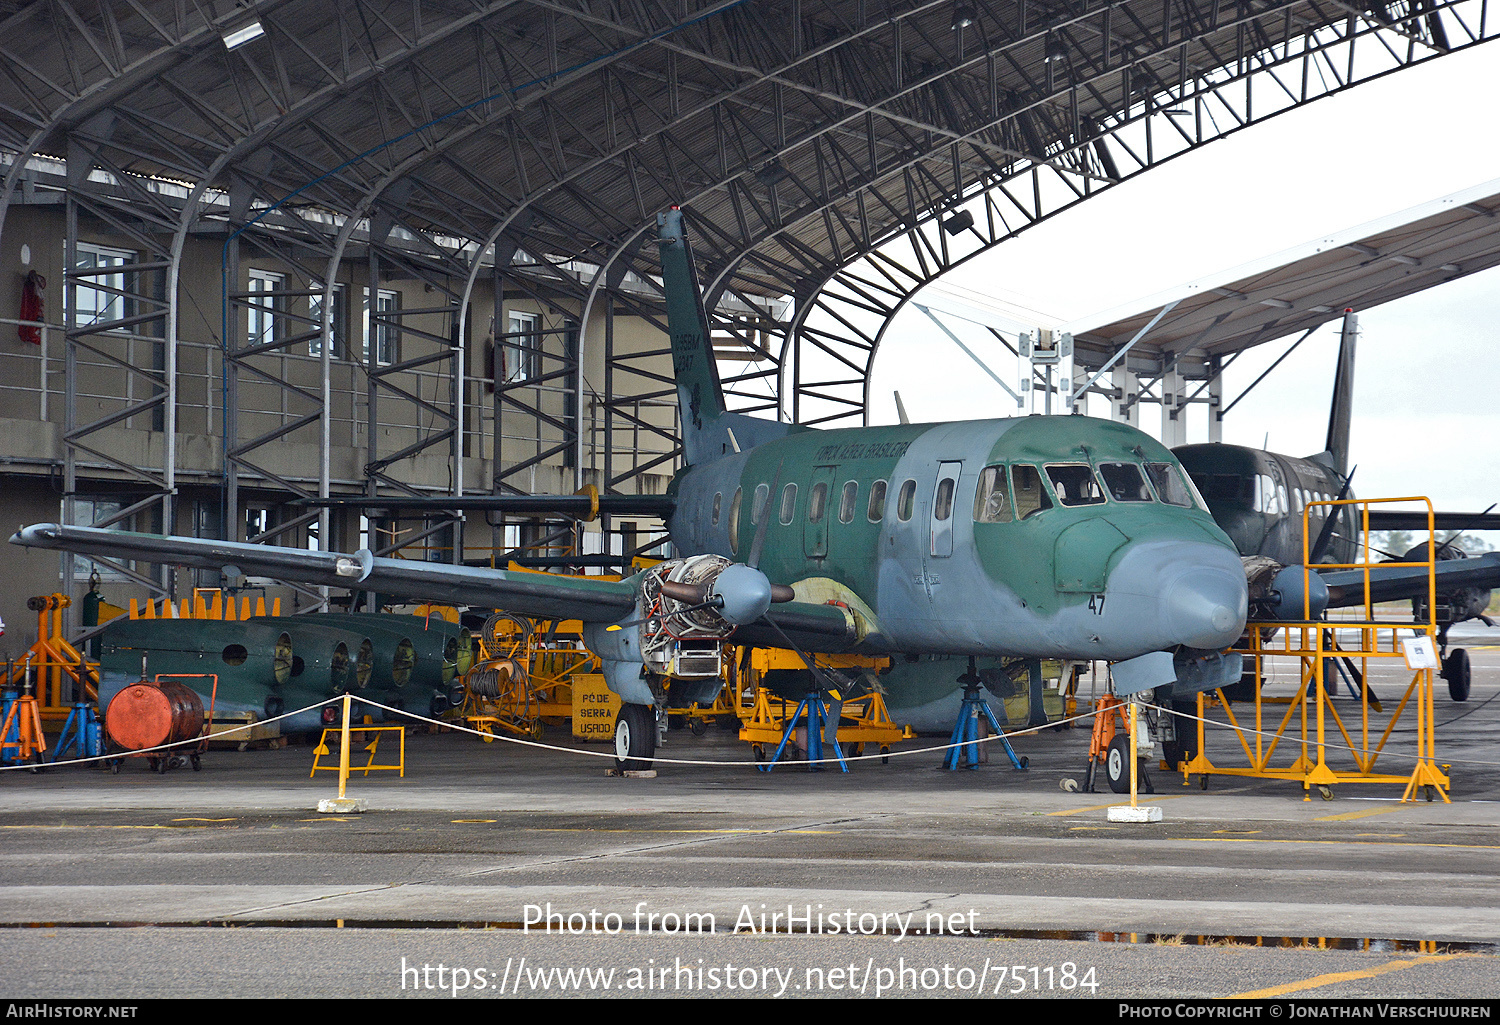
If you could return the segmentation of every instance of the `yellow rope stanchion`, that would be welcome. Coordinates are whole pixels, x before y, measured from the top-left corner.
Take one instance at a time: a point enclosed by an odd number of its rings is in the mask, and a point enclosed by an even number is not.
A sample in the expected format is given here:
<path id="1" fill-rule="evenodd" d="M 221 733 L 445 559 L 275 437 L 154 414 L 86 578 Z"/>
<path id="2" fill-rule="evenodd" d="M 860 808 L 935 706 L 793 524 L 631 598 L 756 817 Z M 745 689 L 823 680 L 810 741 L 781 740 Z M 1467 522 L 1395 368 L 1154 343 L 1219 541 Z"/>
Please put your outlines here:
<path id="1" fill-rule="evenodd" d="M 345 793 L 349 771 L 350 723 L 352 696 L 346 692 L 343 698 L 338 798 L 319 801 L 317 810 L 321 813 L 342 814 L 364 812 L 367 802 L 363 799 L 348 798 Z"/>

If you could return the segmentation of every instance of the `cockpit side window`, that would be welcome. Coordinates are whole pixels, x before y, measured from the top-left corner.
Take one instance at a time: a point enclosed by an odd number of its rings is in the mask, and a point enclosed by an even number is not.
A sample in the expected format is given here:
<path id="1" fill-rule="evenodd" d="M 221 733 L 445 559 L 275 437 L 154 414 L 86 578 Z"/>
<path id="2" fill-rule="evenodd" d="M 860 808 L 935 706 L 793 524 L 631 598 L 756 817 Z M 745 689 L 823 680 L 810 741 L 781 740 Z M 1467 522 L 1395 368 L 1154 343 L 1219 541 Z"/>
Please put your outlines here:
<path id="1" fill-rule="evenodd" d="M 1171 463 L 1149 462 L 1146 465 L 1147 472 L 1159 498 L 1167 504 L 1191 509 L 1195 505 L 1193 493 L 1183 479 L 1177 468 Z"/>
<path id="2" fill-rule="evenodd" d="M 1004 466 L 987 467 L 981 472 L 975 496 L 973 517 L 976 522 L 987 523 L 1010 522 L 1012 517 L 1008 491 L 1008 483 Z"/>
<path id="3" fill-rule="evenodd" d="M 770 484 L 762 483 L 756 487 L 752 503 L 751 518 L 751 525 L 758 525 L 766 510 L 770 489 Z"/>
<path id="4" fill-rule="evenodd" d="M 1016 518 L 1023 520 L 1038 512 L 1051 508 L 1052 504 L 1043 484 L 1040 472 L 1036 467 L 1024 464 L 1016 464 L 1012 469 L 1013 492 Z"/>
<path id="5" fill-rule="evenodd" d="M 736 488 L 730 504 L 728 524 L 729 541 L 731 551 L 737 553 L 739 548 L 738 541 L 739 521 L 742 497 L 742 488 Z"/>
<path id="6" fill-rule="evenodd" d="M 877 480 L 871 486 L 867 508 L 867 521 L 877 523 L 881 521 L 883 517 L 887 488 L 887 482 L 883 480 Z"/>
<path id="7" fill-rule="evenodd" d="M 1065 506 L 1077 506 L 1104 503 L 1105 497 L 1104 492 L 1088 463 L 1070 463 L 1066 464 L 1047 464 L 1046 471 L 1060 502 Z"/>
<path id="8" fill-rule="evenodd" d="M 1123 502 L 1150 502 L 1154 500 L 1138 465 L 1131 463 L 1100 463 L 1098 469 L 1109 495 L 1116 501 Z"/>

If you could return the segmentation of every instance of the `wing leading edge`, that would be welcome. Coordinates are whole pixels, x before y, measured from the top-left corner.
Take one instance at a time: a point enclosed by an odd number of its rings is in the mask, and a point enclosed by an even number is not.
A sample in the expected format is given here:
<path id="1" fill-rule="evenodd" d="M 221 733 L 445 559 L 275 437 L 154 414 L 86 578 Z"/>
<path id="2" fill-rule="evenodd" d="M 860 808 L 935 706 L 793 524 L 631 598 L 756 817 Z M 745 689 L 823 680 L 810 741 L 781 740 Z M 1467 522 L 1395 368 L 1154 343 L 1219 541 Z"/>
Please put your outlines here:
<path id="1" fill-rule="evenodd" d="M 28 547 L 69 551 L 88 556 L 139 560 L 213 570 L 233 567 L 245 574 L 344 588 L 353 588 L 440 602 L 502 608 L 537 617 L 613 622 L 632 614 L 636 604 L 636 588 L 628 582 L 497 570 L 378 557 L 366 550 L 351 554 L 317 552 L 255 544 L 144 534 L 38 523 L 16 532 L 10 542 Z"/>
<path id="2" fill-rule="evenodd" d="M 633 579 L 614 581 L 531 572 L 517 572 L 377 557 L 366 549 L 353 554 L 329 553 L 238 542 L 155 535 L 44 523 L 21 528 L 10 540 L 17 545 L 116 559 L 133 559 L 219 571 L 229 567 L 244 574 L 312 584 L 371 591 L 429 601 L 502 609 L 542 619 L 576 619 L 599 623 L 614 623 L 636 614 L 640 585 Z M 783 638 L 765 620 L 772 620 L 797 643 L 820 652 L 846 652 L 858 645 L 859 635 L 848 613 L 834 606 L 791 602 L 778 605 L 761 620 L 739 629 L 738 638 L 750 643 L 780 646 Z"/>

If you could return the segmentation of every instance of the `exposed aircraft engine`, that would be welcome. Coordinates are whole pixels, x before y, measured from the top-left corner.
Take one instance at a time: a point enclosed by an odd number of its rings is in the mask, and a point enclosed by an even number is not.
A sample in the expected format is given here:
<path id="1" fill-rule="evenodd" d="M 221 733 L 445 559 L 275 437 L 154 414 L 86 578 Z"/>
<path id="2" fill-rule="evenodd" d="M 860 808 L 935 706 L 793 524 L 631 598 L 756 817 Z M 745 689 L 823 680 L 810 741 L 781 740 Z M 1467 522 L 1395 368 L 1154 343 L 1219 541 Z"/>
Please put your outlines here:
<path id="1" fill-rule="evenodd" d="M 1252 619 L 1273 619 L 1289 621 L 1315 620 L 1321 618 L 1329 603 L 1328 587 L 1316 572 L 1307 572 L 1303 566 L 1285 566 L 1265 556 L 1242 556 L 1248 587 Z"/>
<path id="2" fill-rule="evenodd" d="M 646 574 L 642 586 L 642 600 L 648 614 L 641 631 L 641 651 L 648 670 L 666 676 L 690 678 L 718 677 L 722 669 L 722 644 L 737 624 L 728 620 L 714 603 L 715 585 L 726 571 L 735 565 L 719 555 L 703 555 L 661 563 Z M 735 594 L 736 605 L 746 603 L 746 594 Z M 752 571 L 763 582 L 765 575 Z"/>
<path id="3" fill-rule="evenodd" d="M 1491 621 L 1483 614 L 1491 601 L 1491 590 L 1475 587 L 1459 587 L 1446 591 L 1439 591 L 1437 598 L 1436 620 L 1442 627 L 1472 618 L 1477 618 L 1489 625 Z M 1439 562 L 1468 558 L 1468 553 L 1454 544 L 1437 545 L 1436 557 Z M 1426 562 L 1429 558 L 1429 543 L 1423 542 L 1405 553 L 1398 561 L 1409 562 Z M 1423 596 L 1412 599 L 1413 616 L 1418 622 L 1428 619 L 1427 599 Z"/>

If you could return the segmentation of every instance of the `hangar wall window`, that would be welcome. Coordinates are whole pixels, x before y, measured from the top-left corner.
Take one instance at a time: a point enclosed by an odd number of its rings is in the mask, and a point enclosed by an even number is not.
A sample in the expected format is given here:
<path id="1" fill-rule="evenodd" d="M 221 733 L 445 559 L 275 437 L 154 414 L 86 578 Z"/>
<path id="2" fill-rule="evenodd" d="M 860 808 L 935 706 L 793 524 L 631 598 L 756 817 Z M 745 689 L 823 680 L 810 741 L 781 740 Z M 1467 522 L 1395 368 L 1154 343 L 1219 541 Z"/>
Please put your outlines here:
<path id="1" fill-rule="evenodd" d="M 71 301 L 76 325 L 82 327 L 117 321 L 129 315 L 126 298 L 120 293 L 125 291 L 126 273 L 110 273 L 89 274 L 72 287 Z M 84 273 L 114 267 L 120 267 L 135 261 L 136 252 L 80 242 L 76 246 L 75 273 Z"/>
<path id="2" fill-rule="evenodd" d="M 1034 465 L 1018 464 L 1012 468 L 1013 492 L 1016 518 L 1023 520 L 1038 512 L 1051 508 L 1052 503 L 1044 487 L 1039 470 Z"/>
<path id="3" fill-rule="evenodd" d="M 788 483 L 783 489 L 780 512 L 780 521 L 783 526 L 791 523 L 794 517 L 796 503 L 797 487 L 796 483 Z"/>
<path id="4" fill-rule="evenodd" d="M 869 522 L 877 523 L 882 520 L 887 491 L 887 480 L 876 480 L 871 487 L 867 509 L 867 518 Z"/>
<path id="5" fill-rule="evenodd" d="M 729 512 L 728 528 L 729 542 L 731 552 L 738 553 L 738 535 L 742 496 L 742 488 L 737 488 L 731 500 Z"/>
<path id="6" fill-rule="evenodd" d="M 248 272 L 247 320 L 246 345 L 260 345 L 277 341 L 285 336 L 285 299 L 286 275 L 251 268 Z"/>
<path id="7" fill-rule="evenodd" d="M 501 348 L 504 370 L 503 380 L 509 383 L 518 383 L 532 380 L 540 376 L 540 362 L 541 340 L 538 314 L 512 311 L 508 316 L 508 326 L 504 344 Z"/>
<path id="8" fill-rule="evenodd" d="M 1149 502 L 1153 500 L 1139 467 L 1132 463 L 1100 463 L 1098 470 L 1111 497 L 1120 502 Z"/>
<path id="9" fill-rule="evenodd" d="M 841 494 L 839 513 L 839 522 L 846 524 L 852 522 L 857 502 L 858 482 L 850 480 L 844 484 Z"/>
<path id="10" fill-rule="evenodd" d="M 333 291 L 332 306 L 327 318 L 331 323 L 332 340 L 331 359 L 349 359 L 347 342 L 347 307 L 346 290 L 344 284 L 336 284 Z M 315 290 L 309 298 L 309 330 L 318 330 L 323 320 L 323 294 Z M 315 357 L 322 355 L 322 338 L 320 334 L 309 340 L 308 355 Z M 322 282 L 313 282 L 311 288 L 322 289 Z"/>
<path id="11" fill-rule="evenodd" d="M 916 482 L 911 479 L 904 481 L 898 494 L 897 507 L 897 515 L 899 520 L 903 522 L 910 520 L 914 507 L 914 499 L 916 487 Z"/>
<path id="12" fill-rule="evenodd" d="M 981 473 L 976 491 L 973 517 L 976 522 L 989 523 L 1010 522 L 1012 518 L 1005 470 L 1003 466 L 992 466 L 984 469 Z"/>
<path id="13" fill-rule="evenodd" d="M 1069 507 L 1104 503 L 1105 499 L 1104 493 L 1088 464 L 1049 464 L 1045 469 L 1061 504 Z"/>
<path id="14" fill-rule="evenodd" d="M 396 316 L 400 308 L 400 294 L 394 290 L 378 289 L 373 316 L 370 306 L 369 289 L 365 288 L 363 292 L 363 340 L 367 359 L 373 345 L 376 364 L 388 365 L 399 361 L 399 326 Z"/>

